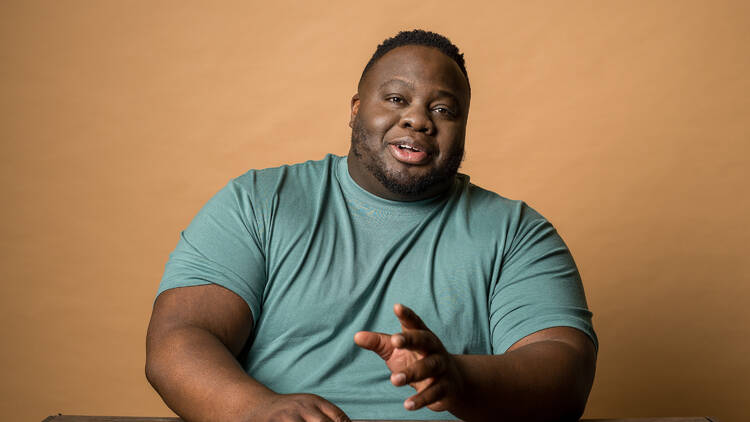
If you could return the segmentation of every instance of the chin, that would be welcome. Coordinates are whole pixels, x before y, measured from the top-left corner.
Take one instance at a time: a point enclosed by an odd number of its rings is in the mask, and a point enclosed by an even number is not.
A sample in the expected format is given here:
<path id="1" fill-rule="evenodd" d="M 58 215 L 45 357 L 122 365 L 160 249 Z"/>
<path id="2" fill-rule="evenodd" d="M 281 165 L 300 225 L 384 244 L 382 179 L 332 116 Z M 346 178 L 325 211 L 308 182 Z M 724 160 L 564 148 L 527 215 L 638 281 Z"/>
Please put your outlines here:
<path id="1" fill-rule="evenodd" d="M 377 171 L 372 173 L 388 191 L 403 197 L 418 197 L 433 190 L 445 184 L 449 179 L 451 180 L 456 175 L 442 175 L 437 171 L 433 169 L 432 171 L 422 172 L 419 174 L 408 174 L 408 172 L 401 171 L 389 172 Z"/>

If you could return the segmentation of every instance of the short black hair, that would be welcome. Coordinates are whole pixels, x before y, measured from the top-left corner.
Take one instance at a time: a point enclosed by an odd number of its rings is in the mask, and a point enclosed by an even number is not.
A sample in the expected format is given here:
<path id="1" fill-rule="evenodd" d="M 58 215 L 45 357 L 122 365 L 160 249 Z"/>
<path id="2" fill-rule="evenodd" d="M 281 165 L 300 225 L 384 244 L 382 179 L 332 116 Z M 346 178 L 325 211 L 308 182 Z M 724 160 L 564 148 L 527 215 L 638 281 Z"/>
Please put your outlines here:
<path id="1" fill-rule="evenodd" d="M 360 78 L 360 84 L 369 70 L 380 58 L 393 49 L 398 47 L 410 45 L 420 45 L 435 48 L 450 58 L 457 64 L 464 75 L 470 92 L 471 90 L 468 75 L 466 69 L 463 55 L 455 45 L 446 37 L 434 32 L 417 29 L 409 31 L 401 31 L 395 36 L 384 40 L 377 48 L 375 52 L 366 65 Z"/>

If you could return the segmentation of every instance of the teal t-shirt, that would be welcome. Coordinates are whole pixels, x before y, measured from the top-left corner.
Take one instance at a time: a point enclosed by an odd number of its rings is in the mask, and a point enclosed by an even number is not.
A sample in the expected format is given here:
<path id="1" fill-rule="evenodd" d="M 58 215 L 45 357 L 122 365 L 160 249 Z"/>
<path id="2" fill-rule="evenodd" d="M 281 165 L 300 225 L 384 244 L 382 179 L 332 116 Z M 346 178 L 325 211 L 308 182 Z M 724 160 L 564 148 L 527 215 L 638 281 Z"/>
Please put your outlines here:
<path id="1" fill-rule="evenodd" d="M 278 393 L 314 393 L 334 402 L 353 419 L 454 419 L 448 412 L 437 413 L 425 408 L 413 413 L 405 410 L 402 402 L 415 392 L 411 387 L 394 387 L 389 380 L 390 374 L 380 356 L 356 346 L 352 337 L 359 330 L 399 333 L 400 325 L 392 310 L 396 302 L 411 307 L 453 354 L 501 354 L 522 337 L 552 326 L 569 326 L 582 330 L 597 343 L 579 274 L 567 247 L 549 222 L 523 202 L 510 200 L 471 184 L 468 176 L 458 174 L 451 190 L 438 197 L 416 202 L 399 202 L 382 199 L 362 189 L 349 175 L 346 157 L 327 155 L 323 160 L 248 172 L 230 182 L 209 201 L 186 228 L 168 262 L 158 293 L 177 287 L 214 283 L 232 290 L 246 301 L 255 320 L 251 344 L 239 359 L 248 374 Z"/>

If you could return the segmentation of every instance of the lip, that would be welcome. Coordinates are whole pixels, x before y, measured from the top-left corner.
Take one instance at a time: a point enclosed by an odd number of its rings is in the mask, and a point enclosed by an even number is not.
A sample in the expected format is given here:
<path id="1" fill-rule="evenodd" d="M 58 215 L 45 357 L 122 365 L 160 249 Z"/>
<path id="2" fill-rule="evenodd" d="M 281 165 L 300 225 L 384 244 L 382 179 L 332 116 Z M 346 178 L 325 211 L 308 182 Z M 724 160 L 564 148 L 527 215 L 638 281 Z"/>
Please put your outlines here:
<path id="1" fill-rule="evenodd" d="M 417 141 L 410 137 L 403 137 L 388 142 L 388 148 L 391 154 L 396 160 L 405 164 L 414 165 L 421 165 L 427 163 L 432 154 L 430 149 L 422 143 Z M 409 148 L 402 148 L 402 146 L 407 147 Z"/>

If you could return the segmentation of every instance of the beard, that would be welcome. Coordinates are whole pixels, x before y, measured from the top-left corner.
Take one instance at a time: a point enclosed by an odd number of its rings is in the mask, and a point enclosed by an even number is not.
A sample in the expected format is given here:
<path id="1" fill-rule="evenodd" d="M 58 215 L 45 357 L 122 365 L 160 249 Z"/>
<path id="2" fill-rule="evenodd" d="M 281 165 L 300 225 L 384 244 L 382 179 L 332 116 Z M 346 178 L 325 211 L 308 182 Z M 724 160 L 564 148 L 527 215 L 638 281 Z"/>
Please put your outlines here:
<path id="1" fill-rule="evenodd" d="M 366 169 L 389 191 L 395 194 L 403 196 L 418 196 L 425 193 L 434 186 L 446 185 L 455 178 L 464 156 L 464 147 L 462 143 L 458 143 L 448 153 L 445 163 L 441 166 L 433 168 L 429 173 L 422 175 L 413 175 L 403 171 L 388 170 L 380 152 L 375 150 L 368 145 L 367 141 L 369 134 L 362 124 L 358 115 L 353 121 L 351 140 L 353 154 L 364 164 Z"/>

